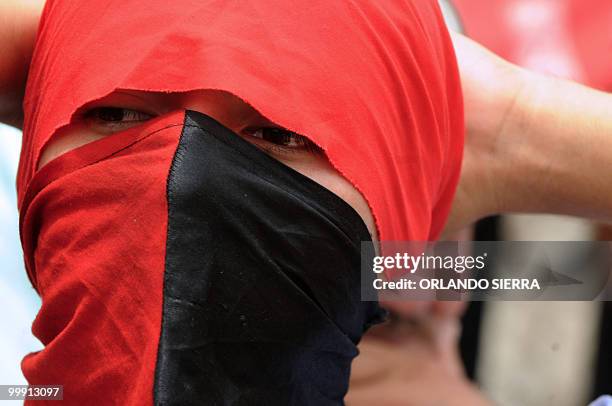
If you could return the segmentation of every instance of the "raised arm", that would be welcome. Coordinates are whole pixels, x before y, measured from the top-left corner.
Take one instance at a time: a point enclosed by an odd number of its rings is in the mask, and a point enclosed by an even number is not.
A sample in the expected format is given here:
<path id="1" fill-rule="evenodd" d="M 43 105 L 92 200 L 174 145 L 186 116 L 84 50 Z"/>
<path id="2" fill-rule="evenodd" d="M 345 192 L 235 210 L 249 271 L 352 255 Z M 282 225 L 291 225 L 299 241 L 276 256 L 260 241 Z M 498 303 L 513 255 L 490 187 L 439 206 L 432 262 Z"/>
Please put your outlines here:
<path id="1" fill-rule="evenodd" d="M 29 64 L 32 54 L 38 22 L 45 0 L 1 0 L 0 5 L 0 121 L 21 128 L 23 117 L 22 102 Z"/>
<path id="2" fill-rule="evenodd" d="M 484 216 L 505 212 L 551 213 L 572 215 L 607 221 L 612 220 L 612 96 L 572 82 L 533 73 L 506 62 L 469 39 L 457 34 L 454 39 L 458 57 L 464 93 L 467 131 L 465 155 L 461 180 L 446 231 L 447 235 Z"/>

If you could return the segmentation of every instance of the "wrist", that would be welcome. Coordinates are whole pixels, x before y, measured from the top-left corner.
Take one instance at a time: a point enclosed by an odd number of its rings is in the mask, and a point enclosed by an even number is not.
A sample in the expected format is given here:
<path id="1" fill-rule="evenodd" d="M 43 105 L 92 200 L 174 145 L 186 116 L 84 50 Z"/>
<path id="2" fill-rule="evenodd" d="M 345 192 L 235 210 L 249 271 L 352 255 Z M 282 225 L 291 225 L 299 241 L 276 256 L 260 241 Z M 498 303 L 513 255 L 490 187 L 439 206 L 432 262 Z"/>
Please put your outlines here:
<path id="1" fill-rule="evenodd" d="M 513 65 L 512 91 L 507 102 L 508 106 L 498 136 L 498 140 L 495 150 L 495 157 L 492 172 L 492 176 L 495 180 L 492 187 L 492 205 L 489 210 L 495 213 L 526 212 L 534 211 L 542 199 L 541 192 L 542 174 L 548 164 L 541 144 L 543 140 L 533 134 L 542 118 L 539 113 L 544 102 L 542 95 L 546 90 L 543 83 L 544 77 L 522 68 Z"/>

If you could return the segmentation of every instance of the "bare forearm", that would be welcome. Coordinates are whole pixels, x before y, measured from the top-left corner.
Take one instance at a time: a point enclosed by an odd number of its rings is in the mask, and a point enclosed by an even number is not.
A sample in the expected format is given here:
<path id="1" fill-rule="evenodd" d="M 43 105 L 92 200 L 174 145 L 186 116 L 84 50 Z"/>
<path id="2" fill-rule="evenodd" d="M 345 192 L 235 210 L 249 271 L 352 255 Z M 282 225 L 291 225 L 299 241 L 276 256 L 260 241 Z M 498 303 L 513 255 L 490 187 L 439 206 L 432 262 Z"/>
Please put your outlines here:
<path id="1" fill-rule="evenodd" d="M 463 88 L 466 119 L 466 143 L 461 177 L 450 217 L 445 230 L 445 238 L 478 219 L 489 215 L 508 212 L 565 214 L 608 221 L 612 221 L 612 96 L 571 82 L 530 72 L 501 59 L 475 42 L 455 33 L 453 37 L 457 53 Z"/>
<path id="2" fill-rule="evenodd" d="M 32 54 L 39 17 L 45 0 L 2 0 L 0 4 L 0 121 L 16 126 L 20 126 L 22 119 L 22 102 L 30 59 Z"/>
<path id="3" fill-rule="evenodd" d="M 499 178 L 507 180 L 502 195 L 500 211 L 521 212 L 542 212 L 564 214 L 612 221 L 612 96 L 574 83 L 527 72 L 525 88 L 517 101 L 516 119 L 505 128 L 506 133 L 512 133 L 513 142 L 506 144 L 504 172 Z"/>

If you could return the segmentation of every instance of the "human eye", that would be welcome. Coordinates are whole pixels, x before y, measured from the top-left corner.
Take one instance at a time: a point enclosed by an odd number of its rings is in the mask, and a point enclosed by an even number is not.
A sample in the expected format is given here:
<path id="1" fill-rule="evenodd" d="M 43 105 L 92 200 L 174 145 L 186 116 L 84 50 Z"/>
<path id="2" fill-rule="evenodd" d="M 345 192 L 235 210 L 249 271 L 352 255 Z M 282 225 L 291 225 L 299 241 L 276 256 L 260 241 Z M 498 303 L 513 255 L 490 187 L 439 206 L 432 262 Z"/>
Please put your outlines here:
<path id="1" fill-rule="evenodd" d="M 307 152 L 317 152 L 321 149 L 311 141 L 305 137 L 294 132 L 278 127 L 258 127 L 256 128 L 248 128 L 243 131 L 249 141 L 260 147 L 265 151 L 270 152 L 286 153 Z"/>
<path id="2" fill-rule="evenodd" d="M 96 107 L 86 111 L 83 116 L 88 125 L 93 129 L 100 132 L 111 133 L 123 131 L 141 124 L 153 118 L 154 115 L 140 111 L 121 107 Z"/>

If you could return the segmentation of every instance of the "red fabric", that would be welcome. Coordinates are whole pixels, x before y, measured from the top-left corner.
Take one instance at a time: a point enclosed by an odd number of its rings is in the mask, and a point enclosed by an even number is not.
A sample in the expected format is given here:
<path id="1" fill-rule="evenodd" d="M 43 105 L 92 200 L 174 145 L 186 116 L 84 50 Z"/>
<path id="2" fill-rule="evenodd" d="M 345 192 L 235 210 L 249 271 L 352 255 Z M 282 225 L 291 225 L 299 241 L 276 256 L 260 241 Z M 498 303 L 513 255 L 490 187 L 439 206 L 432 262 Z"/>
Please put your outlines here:
<path id="1" fill-rule="evenodd" d="M 48 0 L 42 17 L 24 104 L 26 118 L 18 181 L 23 240 L 28 272 L 44 303 L 32 330 L 47 345 L 43 351 L 28 356 L 23 363 L 24 372 L 31 383 L 64 383 L 67 397 L 96 393 L 85 402 L 114 396 L 125 404 L 149 403 L 158 335 L 165 240 L 165 178 L 178 136 L 178 126 L 155 132 L 166 125 L 181 123 L 179 112 L 127 133 L 119 133 L 63 155 L 35 174 L 42 149 L 57 130 L 68 123 L 76 109 L 117 89 L 168 91 L 219 89 L 235 94 L 277 124 L 309 137 L 324 149 L 335 168 L 360 190 L 370 205 L 382 240 L 435 240 L 446 220 L 458 178 L 463 146 L 463 110 L 455 56 L 436 0 L 332 1 L 255 1 L 149 0 L 106 0 L 70 1 Z M 125 149 L 120 145 L 127 138 L 153 134 Z M 85 382 L 85 387 L 71 387 L 70 382 Z"/>
<path id="2" fill-rule="evenodd" d="M 478 0 L 454 0 L 468 35 L 506 59 L 530 69 L 574 80 L 592 87 L 608 91 L 612 90 L 612 58 L 601 57 L 609 54 L 612 41 L 612 3 L 608 0 L 492 0 L 485 2 Z"/>
<path id="3" fill-rule="evenodd" d="M 64 386 L 64 403 L 78 405 L 97 403 L 112 405 L 133 405 L 152 404 L 153 373 L 157 355 L 157 346 L 160 334 L 167 217 L 166 179 L 182 128 L 183 113 L 176 113 L 147 124 L 145 128 L 119 133 L 86 145 L 63 155 L 42 168 L 30 186 L 26 199 L 27 211 L 23 213 L 22 238 L 28 270 L 36 270 L 34 283 L 42 299 L 42 306 L 33 324 L 32 330 L 45 346 L 44 350 L 26 356 L 22 362 L 22 371 L 30 384 L 60 384 Z M 40 400 L 25 401 L 38 406 Z"/>

